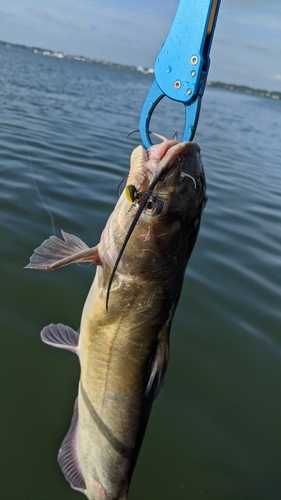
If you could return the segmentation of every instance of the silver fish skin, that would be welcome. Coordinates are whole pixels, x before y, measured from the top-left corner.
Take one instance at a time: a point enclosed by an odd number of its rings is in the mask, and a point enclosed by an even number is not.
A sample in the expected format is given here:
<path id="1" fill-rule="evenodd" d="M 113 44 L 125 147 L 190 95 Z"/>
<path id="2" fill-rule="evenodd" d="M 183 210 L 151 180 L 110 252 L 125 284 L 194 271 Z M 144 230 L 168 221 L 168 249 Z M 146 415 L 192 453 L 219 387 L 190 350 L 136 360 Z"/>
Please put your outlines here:
<path id="1" fill-rule="evenodd" d="M 145 150 L 141 145 L 133 151 L 127 185 L 120 197 L 105 227 L 97 246 L 90 248 L 76 236 L 62 232 L 63 239 L 52 236 L 34 251 L 27 268 L 52 270 L 71 263 L 89 261 L 97 265 L 96 274 L 83 309 L 79 334 L 65 325 L 48 325 L 41 333 L 42 340 L 48 344 L 70 350 L 79 355 L 81 371 L 78 394 L 70 428 L 59 451 L 58 460 L 65 477 L 73 488 L 83 493 L 91 500 L 125 500 L 148 420 L 153 401 L 161 392 L 169 354 L 169 336 L 171 324 L 180 295 L 186 266 L 197 238 L 202 212 L 206 202 L 206 186 L 199 146 L 194 142 L 181 143 L 166 140 Z M 159 179 L 150 195 L 125 248 L 112 281 L 107 310 L 106 303 L 109 280 L 120 249 L 137 212 L 143 195 L 157 175 Z M 137 197 L 132 201 L 127 192 L 132 185 Z"/>

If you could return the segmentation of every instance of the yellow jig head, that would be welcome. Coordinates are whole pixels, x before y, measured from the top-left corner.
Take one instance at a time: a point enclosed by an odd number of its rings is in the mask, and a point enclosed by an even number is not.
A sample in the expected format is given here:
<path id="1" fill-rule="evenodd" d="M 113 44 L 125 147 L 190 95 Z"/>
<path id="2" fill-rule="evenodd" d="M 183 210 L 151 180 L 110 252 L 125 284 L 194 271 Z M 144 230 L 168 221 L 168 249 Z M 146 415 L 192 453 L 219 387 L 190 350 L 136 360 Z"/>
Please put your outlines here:
<path id="1" fill-rule="evenodd" d="M 132 203 L 138 198 L 138 194 L 135 186 L 133 185 L 129 185 L 125 187 L 125 194 L 127 199 Z"/>

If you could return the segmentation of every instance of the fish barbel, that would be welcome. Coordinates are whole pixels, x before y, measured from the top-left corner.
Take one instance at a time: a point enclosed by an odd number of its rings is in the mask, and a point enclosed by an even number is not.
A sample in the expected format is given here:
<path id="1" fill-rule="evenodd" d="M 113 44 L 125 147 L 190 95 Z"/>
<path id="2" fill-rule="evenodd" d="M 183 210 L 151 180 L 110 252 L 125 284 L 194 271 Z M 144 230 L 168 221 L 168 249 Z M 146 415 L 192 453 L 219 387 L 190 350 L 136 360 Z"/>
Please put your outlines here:
<path id="1" fill-rule="evenodd" d="M 193 142 L 178 143 L 172 140 L 166 140 L 146 150 L 140 145 L 132 153 L 131 164 L 126 186 L 110 216 L 97 246 L 90 248 L 78 238 L 62 231 L 63 240 L 53 235 L 34 251 L 27 268 L 52 270 L 71 263 L 89 261 L 96 264 L 96 274 L 83 309 L 79 334 L 67 326 L 51 324 L 42 330 L 41 337 L 45 343 L 70 350 L 78 354 L 81 370 L 78 395 L 70 428 L 59 450 L 58 460 L 65 477 L 73 488 L 83 493 L 91 500 L 125 500 L 146 427 L 153 401 L 161 390 L 168 360 L 170 327 L 180 295 L 186 266 L 197 238 L 202 211 L 206 202 L 205 180 L 199 146 Z M 107 308 L 107 300 L 110 287 L 110 300 Z M 131 234 L 123 247 L 129 230 Z"/>

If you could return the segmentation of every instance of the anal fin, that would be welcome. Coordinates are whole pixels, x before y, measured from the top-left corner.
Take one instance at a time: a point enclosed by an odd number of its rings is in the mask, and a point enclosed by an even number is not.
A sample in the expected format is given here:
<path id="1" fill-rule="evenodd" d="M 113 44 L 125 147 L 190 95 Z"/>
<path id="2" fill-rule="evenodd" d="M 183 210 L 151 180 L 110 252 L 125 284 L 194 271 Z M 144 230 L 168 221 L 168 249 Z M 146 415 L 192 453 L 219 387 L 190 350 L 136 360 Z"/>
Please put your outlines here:
<path id="1" fill-rule="evenodd" d="M 94 247 L 90 248 L 79 238 L 63 231 L 62 232 L 63 240 L 53 235 L 43 242 L 39 247 L 35 249 L 33 254 L 30 258 L 30 263 L 25 267 L 27 268 L 43 270 L 47 271 L 54 270 L 72 263 L 85 262 L 90 262 L 100 266 L 101 264 L 98 251 L 98 245 Z"/>
<path id="2" fill-rule="evenodd" d="M 67 326 L 59 323 L 60 324 L 51 324 L 43 328 L 40 335 L 43 342 L 54 347 L 61 348 L 74 352 L 78 355 L 78 346 L 79 336 L 78 332 Z"/>
<path id="3" fill-rule="evenodd" d="M 79 461 L 77 445 L 77 436 L 78 414 L 78 398 L 76 398 L 74 406 L 73 416 L 71 422 L 70 427 L 63 441 L 60 449 L 58 455 L 58 462 L 65 477 L 65 478 L 70 484 L 72 488 L 85 494 L 86 496 L 86 486 L 81 469 Z"/>

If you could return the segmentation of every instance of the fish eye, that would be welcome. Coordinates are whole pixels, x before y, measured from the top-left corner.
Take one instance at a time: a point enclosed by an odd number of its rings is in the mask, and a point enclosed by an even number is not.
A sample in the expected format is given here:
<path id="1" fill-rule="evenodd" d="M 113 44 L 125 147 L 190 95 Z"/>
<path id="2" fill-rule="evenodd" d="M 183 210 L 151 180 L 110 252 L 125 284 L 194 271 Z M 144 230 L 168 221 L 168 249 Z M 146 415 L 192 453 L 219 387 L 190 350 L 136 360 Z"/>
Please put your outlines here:
<path id="1" fill-rule="evenodd" d="M 151 196 L 148 200 L 145 208 L 144 211 L 147 215 L 156 216 L 160 215 L 163 212 L 164 208 L 164 200 L 156 196 Z"/>

